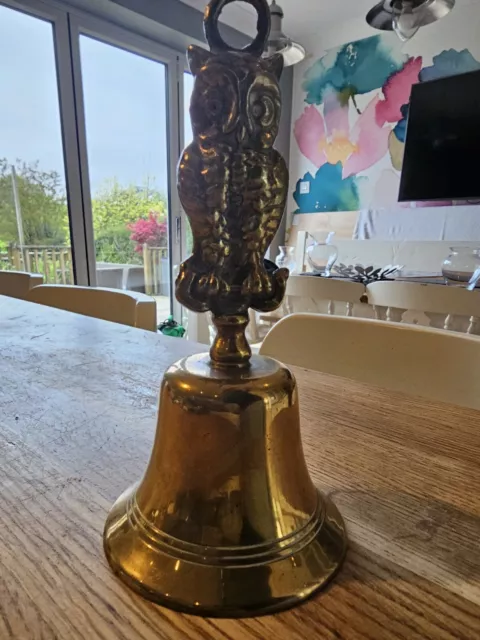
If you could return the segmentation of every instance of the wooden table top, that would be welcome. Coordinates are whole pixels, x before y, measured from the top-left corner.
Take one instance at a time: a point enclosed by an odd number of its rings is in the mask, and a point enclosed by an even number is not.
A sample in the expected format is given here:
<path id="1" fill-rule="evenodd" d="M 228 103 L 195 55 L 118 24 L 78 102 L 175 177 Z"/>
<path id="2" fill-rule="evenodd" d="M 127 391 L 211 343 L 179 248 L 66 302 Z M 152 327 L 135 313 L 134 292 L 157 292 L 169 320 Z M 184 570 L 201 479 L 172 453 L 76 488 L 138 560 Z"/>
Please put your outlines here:
<path id="1" fill-rule="evenodd" d="M 109 507 L 122 491 L 142 474 L 150 453 L 155 430 L 157 394 L 164 369 L 175 359 L 200 350 L 200 345 L 0 296 L 0 638 L 56 640 L 199 640 L 223 638 L 231 640 L 379 639 L 480 639 L 480 411 L 433 402 L 328 375 L 294 368 L 300 391 L 303 443 L 313 481 L 334 498 L 346 521 L 350 543 L 346 564 L 331 586 L 300 607 L 274 616 L 239 620 L 213 620 L 184 615 L 151 604 L 128 590 L 111 572 L 102 551 L 102 530 Z"/>

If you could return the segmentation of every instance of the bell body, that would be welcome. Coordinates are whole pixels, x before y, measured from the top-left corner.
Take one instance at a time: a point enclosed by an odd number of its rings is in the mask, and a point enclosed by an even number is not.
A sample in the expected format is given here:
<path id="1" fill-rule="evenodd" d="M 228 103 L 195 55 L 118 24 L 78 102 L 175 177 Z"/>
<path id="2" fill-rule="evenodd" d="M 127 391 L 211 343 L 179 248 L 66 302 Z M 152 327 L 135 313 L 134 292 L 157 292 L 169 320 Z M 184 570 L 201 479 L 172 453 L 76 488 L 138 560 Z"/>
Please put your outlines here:
<path id="1" fill-rule="evenodd" d="M 296 382 L 288 368 L 269 358 L 253 356 L 249 368 L 212 367 L 208 353 L 182 359 L 167 370 L 162 383 L 157 431 L 151 458 L 143 479 L 123 494 L 113 506 L 106 523 L 104 538 L 106 555 L 114 571 L 130 586 L 146 598 L 181 611 L 203 615 L 229 617 L 268 613 L 294 605 L 321 587 L 336 573 L 346 553 L 346 537 L 343 521 L 335 506 L 314 487 L 307 471 L 301 443 Z"/>

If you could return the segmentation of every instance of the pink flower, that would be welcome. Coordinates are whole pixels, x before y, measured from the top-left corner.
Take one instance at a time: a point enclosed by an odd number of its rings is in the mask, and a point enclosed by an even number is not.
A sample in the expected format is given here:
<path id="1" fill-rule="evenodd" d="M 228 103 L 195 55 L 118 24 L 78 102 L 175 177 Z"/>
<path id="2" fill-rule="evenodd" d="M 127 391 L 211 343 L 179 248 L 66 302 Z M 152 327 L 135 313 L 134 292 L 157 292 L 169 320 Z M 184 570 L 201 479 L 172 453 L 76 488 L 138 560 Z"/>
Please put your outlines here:
<path id="1" fill-rule="evenodd" d="M 127 225 L 127 229 L 131 231 L 130 239 L 138 244 L 135 248 L 135 252 L 142 252 L 144 243 L 152 247 L 159 247 L 166 246 L 167 242 L 167 222 L 159 222 L 157 218 L 158 214 L 154 211 L 150 211 L 146 220 L 142 218 L 133 223 Z"/>
<path id="2" fill-rule="evenodd" d="M 294 134 L 301 152 L 318 168 L 327 162 L 334 165 L 340 162 L 343 167 L 343 178 L 347 177 L 369 168 L 384 156 L 388 149 L 388 136 L 391 128 L 379 126 L 376 120 L 376 109 L 379 99 L 376 95 L 350 129 L 348 119 L 348 105 L 342 106 L 338 100 L 333 105 L 333 98 L 325 101 L 324 116 L 313 105 L 306 108 L 294 126 Z"/>
<path id="3" fill-rule="evenodd" d="M 325 96 L 323 116 L 314 105 L 306 107 L 303 113 L 294 125 L 294 134 L 301 152 L 318 168 L 327 162 L 331 164 L 344 163 L 353 150 L 353 146 L 348 137 L 349 126 L 348 117 L 348 105 L 342 106 L 336 93 L 332 90 Z"/>
<path id="4" fill-rule="evenodd" d="M 349 103 L 342 104 L 341 96 L 332 89 L 325 96 L 323 114 L 313 105 L 307 107 L 294 124 L 294 135 L 301 152 L 307 158 L 318 168 L 327 163 L 335 165 L 340 162 L 343 168 L 342 174 L 343 178 L 362 172 L 377 163 L 388 152 L 388 141 L 392 123 L 396 123 L 402 118 L 401 107 L 409 101 L 412 84 L 418 81 L 422 63 L 422 57 L 409 59 L 400 71 L 393 73 L 387 80 L 382 88 L 383 94 L 375 95 L 350 128 L 349 117 Z"/>
<path id="5" fill-rule="evenodd" d="M 409 102 L 412 85 L 418 82 L 420 73 L 422 66 L 422 58 L 418 57 L 409 59 L 401 70 L 392 74 L 387 80 L 383 86 L 384 99 L 379 102 L 376 108 L 376 116 L 378 125 L 383 126 L 386 122 L 391 123 L 396 123 L 402 119 L 401 107 Z"/>
<path id="6" fill-rule="evenodd" d="M 367 106 L 363 112 L 358 118 L 350 133 L 350 138 L 353 142 L 355 146 L 354 150 L 344 164 L 343 169 L 343 178 L 360 173 L 377 163 L 388 152 L 388 139 L 390 132 L 390 127 L 379 127 L 376 117 L 377 108 L 379 103 L 379 97 L 375 96 Z"/>

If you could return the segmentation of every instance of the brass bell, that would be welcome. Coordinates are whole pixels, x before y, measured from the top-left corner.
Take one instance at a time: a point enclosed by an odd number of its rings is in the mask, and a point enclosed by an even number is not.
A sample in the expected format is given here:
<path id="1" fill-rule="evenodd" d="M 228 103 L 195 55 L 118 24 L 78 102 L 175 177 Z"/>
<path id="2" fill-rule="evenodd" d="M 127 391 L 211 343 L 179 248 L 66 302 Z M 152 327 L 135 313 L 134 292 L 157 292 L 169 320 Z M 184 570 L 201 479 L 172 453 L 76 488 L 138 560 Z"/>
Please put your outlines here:
<path id="1" fill-rule="evenodd" d="M 323 586 L 339 569 L 346 552 L 346 530 L 337 508 L 312 485 L 302 451 L 296 382 L 290 370 L 273 359 L 252 355 L 245 334 L 250 307 L 266 313 L 278 307 L 284 294 L 288 272 L 262 259 L 278 227 L 287 200 L 288 172 L 283 158 L 273 147 L 280 114 L 279 76 L 282 68 L 282 57 L 261 58 L 269 33 L 269 12 L 266 0 L 248 0 L 258 11 L 258 36 L 241 52 L 230 49 L 221 39 L 217 23 L 220 11 L 230 0 L 211 0 L 205 14 L 205 32 L 212 52 L 193 47 L 188 51 L 191 69 L 197 79 L 191 109 L 194 140 L 184 152 L 178 168 L 179 195 L 191 223 L 194 240 L 193 255 L 181 265 L 175 292 L 180 302 L 195 312 L 211 311 L 217 334 L 210 352 L 179 360 L 166 371 L 161 387 L 157 431 L 151 458 L 142 480 L 119 497 L 108 516 L 104 534 L 105 553 L 113 569 L 129 586 L 150 600 L 186 612 L 212 616 L 243 616 L 278 611 L 301 601 Z"/>
<path id="2" fill-rule="evenodd" d="M 249 369 L 212 369 L 208 353 L 182 359 L 167 370 L 162 384 L 157 432 L 151 458 L 143 479 L 119 498 L 110 512 L 105 529 L 105 551 L 114 571 L 138 593 L 158 603 L 186 612 L 212 616 L 240 616 L 271 612 L 288 607 L 306 598 L 326 583 L 339 568 L 346 551 L 346 539 L 343 521 L 334 504 L 318 492 L 310 479 L 302 451 L 296 382 L 290 370 L 270 358 L 253 356 Z"/>

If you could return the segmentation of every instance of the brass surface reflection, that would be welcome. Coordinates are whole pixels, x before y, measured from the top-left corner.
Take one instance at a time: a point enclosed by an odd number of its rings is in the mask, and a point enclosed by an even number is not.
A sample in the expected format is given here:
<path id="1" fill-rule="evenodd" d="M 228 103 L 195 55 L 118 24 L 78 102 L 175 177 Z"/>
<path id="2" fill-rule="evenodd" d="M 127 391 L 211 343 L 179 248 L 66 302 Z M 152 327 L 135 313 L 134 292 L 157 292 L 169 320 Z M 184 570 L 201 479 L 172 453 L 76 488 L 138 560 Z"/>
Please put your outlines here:
<path id="1" fill-rule="evenodd" d="M 343 522 L 334 505 L 321 496 L 312 483 L 306 467 L 301 444 L 296 383 L 290 371 L 272 359 L 253 356 L 248 370 L 211 370 L 209 355 L 205 354 L 180 360 L 166 372 L 161 391 L 157 433 L 149 465 L 141 482 L 126 492 L 116 503 L 107 521 L 105 544 L 108 558 L 113 567 L 136 591 L 157 602 L 182 610 L 208 615 L 234 616 L 273 611 L 291 605 L 308 596 L 331 577 L 345 553 L 345 534 Z"/>

